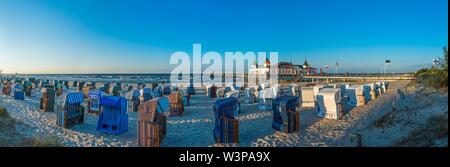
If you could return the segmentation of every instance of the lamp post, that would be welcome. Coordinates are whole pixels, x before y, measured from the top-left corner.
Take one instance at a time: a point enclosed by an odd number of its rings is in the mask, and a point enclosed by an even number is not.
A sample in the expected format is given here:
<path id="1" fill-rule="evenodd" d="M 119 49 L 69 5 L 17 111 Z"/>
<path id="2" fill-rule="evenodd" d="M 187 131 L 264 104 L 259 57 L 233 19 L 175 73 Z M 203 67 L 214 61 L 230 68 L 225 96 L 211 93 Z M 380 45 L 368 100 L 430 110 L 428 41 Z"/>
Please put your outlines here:
<path id="1" fill-rule="evenodd" d="M 386 80 L 387 66 L 387 64 L 390 64 L 391 60 L 387 60 L 386 58 L 384 65 L 384 80 Z"/>

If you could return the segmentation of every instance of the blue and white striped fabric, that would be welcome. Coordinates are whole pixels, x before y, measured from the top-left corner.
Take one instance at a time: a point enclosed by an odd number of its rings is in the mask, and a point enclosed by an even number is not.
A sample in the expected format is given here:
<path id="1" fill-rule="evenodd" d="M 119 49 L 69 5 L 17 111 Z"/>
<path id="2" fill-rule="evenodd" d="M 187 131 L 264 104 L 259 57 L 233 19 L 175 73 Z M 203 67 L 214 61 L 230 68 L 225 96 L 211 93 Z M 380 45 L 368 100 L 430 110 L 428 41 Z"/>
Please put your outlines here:
<path id="1" fill-rule="evenodd" d="M 83 93 L 79 92 L 70 92 L 72 93 L 68 93 L 66 99 L 67 97 L 66 101 L 67 100 L 66 102 L 69 104 L 82 103 L 84 100 Z"/>

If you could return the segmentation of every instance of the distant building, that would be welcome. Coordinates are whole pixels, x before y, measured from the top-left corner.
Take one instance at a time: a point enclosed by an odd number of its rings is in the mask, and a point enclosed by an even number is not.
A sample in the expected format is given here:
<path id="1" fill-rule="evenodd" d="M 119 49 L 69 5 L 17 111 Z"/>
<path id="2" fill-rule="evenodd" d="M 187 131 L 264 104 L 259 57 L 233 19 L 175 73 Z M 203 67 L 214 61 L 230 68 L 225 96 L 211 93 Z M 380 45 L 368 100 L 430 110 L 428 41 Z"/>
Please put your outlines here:
<path id="1" fill-rule="evenodd" d="M 302 74 L 305 75 L 316 75 L 317 73 L 317 69 L 313 67 L 311 67 L 309 63 L 308 64 L 307 60 L 305 60 L 302 67 Z"/>
<path id="2" fill-rule="evenodd" d="M 305 61 L 302 65 L 298 65 L 294 64 L 291 62 L 279 62 L 278 64 L 272 65 L 272 67 L 274 66 L 278 67 L 278 79 L 281 80 L 285 80 L 290 81 L 297 80 L 301 79 L 302 76 L 309 75 L 316 75 L 317 73 L 317 69 L 313 67 L 311 67 L 309 63 L 305 60 Z M 270 78 L 270 71 L 271 65 L 270 61 L 266 58 L 266 60 L 262 66 L 261 68 L 255 61 L 250 70 L 249 68 L 249 73 L 250 75 L 267 76 L 266 80 Z"/>
<path id="3" fill-rule="evenodd" d="M 261 66 L 263 67 L 259 67 L 257 63 L 255 61 L 253 64 L 251 69 L 249 69 L 249 74 L 252 75 L 258 75 L 256 76 L 267 75 L 265 76 L 269 77 L 270 71 L 270 66 L 271 66 L 270 62 L 268 58 L 267 57 L 263 65 Z"/>

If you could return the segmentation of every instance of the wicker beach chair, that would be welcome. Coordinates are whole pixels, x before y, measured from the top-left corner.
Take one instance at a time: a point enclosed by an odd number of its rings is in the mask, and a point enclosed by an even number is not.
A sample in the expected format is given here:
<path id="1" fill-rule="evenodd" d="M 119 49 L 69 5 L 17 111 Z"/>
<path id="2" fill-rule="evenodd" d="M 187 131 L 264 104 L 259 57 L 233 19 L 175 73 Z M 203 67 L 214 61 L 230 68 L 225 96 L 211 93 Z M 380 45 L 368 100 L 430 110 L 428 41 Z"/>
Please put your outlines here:
<path id="1" fill-rule="evenodd" d="M 104 95 L 104 93 L 98 90 L 90 90 L 88 96 L 88 113 L 99 114 L 100 114 L 100 101 L 101 99 Z"/>
<path id="2" fill-rule="evenodd" d="M 256 93 L 256 88 L 254 87 L 249 87 L 244 90 L 245 100 L 246 103 L 251 104 L 256 103 L 256 96 L 255 91 Z"/>
<path id="3" fill-rule="evenodd" d="M 239 123 L 238 119 L 236 119 L 238 113 L 237 108 L 237 103 L 238 99 L 231 97 L 230 98 L 226 98 L 217 100 L 214 105 L 215 122 L 215 126 L 213 131 L 213 135 L 216 142 L 217 143 L 238 143 L 239 141 Z"/>
<path id="4" fill-rule="evenodd" d="M 166 133 L 166 118 L 165 113 L 164 115 L 165 110 L 163 106 L 166 106 L 161 98 L 158 98 L 145 102 L 140 105 L 138 111 L 138 135 L 137 139 L 138 141 L 138 145 L 142 147 L 159 147 Z"/>
<path id="5" fill-rule="evenodd" d="M 54 112 L 55 103 L 56 93 L 53 87 L 48 87 L 46 88 L 42 88 L 41 90 L 42 96 L 40 100 L 40 110 L 44 112 Z"/>
<path id="6" fill-rule="evenodd" d="M 183 110 L 184 112 L 184 107 L 182 99 L 182 95 L 180 91 L 174 91 L 176 92 L 172 92 L 169 96 L 170 110 L 170 116 L 182 116 Z"/>
<path id="7" fill-rule="evenodd" d="M 133 112 L 137 112 L 140 104 L 140 96 L 141 96 L 139 91 L 137 90 L 133 90 L 126 93 L 125 94 L 125 98 L 127 99 L 128 103 L 128 111 Z"/>
<path id="8" fill-rule="evenodd" d="M 273 117 L 272 128 L 282 132 L 289 133 L 297 132 L 299 130 L 300 124 L 299 113 L 296 109 L 298 105 L 299 97 L 297 96 L 281 96 L 273 100 L 273 105 L 272 109 L 273 113 Z"/>
<path id="9" fill-rule="evenodd" d="M 73 125 L 78 124 L 82 124 L 84 121 L 84 109 L 82 105 L 84 101 L 83 93 L 79 92 L 72 92 L 67 94 L 65 99 L 64 106 L 59 106 L 58 104 L 57 115 L 57 125 L 64 128 L 67 128 Z"/>
<path id="10" fill-rule="evenodd" d="M 126 99 L 124 97 L 118 96 L 105 96 L 100 99 L 101 112 L 98 120 L 97 127 L 97 131 L 104 133 L 107 133 L 113 135 L 118 135 L 127 131 L 128 131 L 128 119 Z"/>
<path id="11" fill-rule="evenodd" d="M 317 107 L 318 110 L 317 115 L 319 117 L 331 119 L 338 119 L 342 118 L 343 114 L 343 107 L 341 101 L 341 96 L 340 89 L 338 88 L 324 88 L 316 95 Z"/>
<path id="12" fill-rule="evenodd" d="M 14 89 L 14 99 L 17 100 L 25 100 L 25 93 L 23 92 L 23 88 L 24 89 L 22 84 L 15 84 Z"/>

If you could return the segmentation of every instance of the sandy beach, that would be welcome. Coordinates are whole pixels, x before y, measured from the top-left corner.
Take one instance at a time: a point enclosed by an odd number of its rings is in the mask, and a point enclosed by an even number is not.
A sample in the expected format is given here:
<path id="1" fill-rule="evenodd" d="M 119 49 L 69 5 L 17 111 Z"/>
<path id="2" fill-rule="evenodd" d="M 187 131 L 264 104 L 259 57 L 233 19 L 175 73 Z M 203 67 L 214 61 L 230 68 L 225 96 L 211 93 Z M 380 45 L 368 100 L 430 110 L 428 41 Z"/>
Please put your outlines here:
<path id="1" fill-rule="evenodd" d="M 354 142 L 350 142 L 349 138 L 350 134 L 363 127 L 367 127 L 392 109 L 392 102 L 396 96 L 398 88 L 404 88 L 410 81 L 394 81 L 387 92 L 376 99 L 369 101 L 367 105 L 358 107 L 345 106 L 345 116 L 339 120 L 324 119 L 317 117 L 315 109 L 311 108 L 297 108 L 300 112 L 300 132 L 288 134 L 276 131 L 272 127 L 272 111 L 258 111 L 257 104 L 246 104 L 242 98 L 240 100 L 242 111 L 239 115 L 239 144 L 226 145 L 220 144 L 215 144 L 213 137 L 214 120 L 213 105 L 216 99 L 211 99 L 206 96 L 204 90 L 198 89 L 195 95 L 191 96 L 191 104 L 186 107 L 182 117 L 169 117 L 167 124 L 167 133 L 161 145 L 163 147 L 203 147 L 218 146 L 261 147 L 315 147 L 338 146 L 356 146 Z M 98 116 L 88 113 L 83 124 L 66 129 L 56 126 L 56 115 L 52 112 L 41 112 L 38 107 L 41 95 L 38 91 L 34 97 L 27 97 L 25 101 L 15 100 L 10 96 L 0 95 L 0 106 L 5 106 L 11 116 L 20 122 L 20 126 L 25 126 L 20 133 L 30 136 L 56 136 L 65 146 L 74 147 L 137 147 L 137 112 L 128 112 L 129 121 L 128 132 L 118 135 L 107 135 L 96 131 Z M 386 146 L 382 144 L 368 144 L 374 146 Z M 74 91 L 71 87 L 68 91 Z"/>

